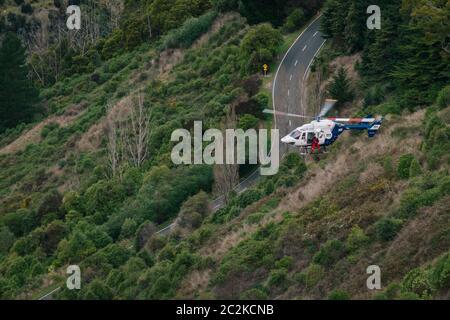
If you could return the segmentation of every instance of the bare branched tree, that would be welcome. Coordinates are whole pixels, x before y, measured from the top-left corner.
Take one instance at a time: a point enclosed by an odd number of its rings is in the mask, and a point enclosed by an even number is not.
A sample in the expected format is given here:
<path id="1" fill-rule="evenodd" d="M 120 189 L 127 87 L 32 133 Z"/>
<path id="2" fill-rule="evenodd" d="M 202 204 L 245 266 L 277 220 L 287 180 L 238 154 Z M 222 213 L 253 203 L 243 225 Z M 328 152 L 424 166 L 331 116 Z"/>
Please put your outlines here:
<path id="1" fill-rule="evenodd" d="M 144 102 L 141 94 L 138 95 L 138 100 L 131 109 L 131 113 L 127 133 L 129 133 L 125 136 L 127 148 L 130 160 L 132 164 L 138 167 L 143 163 L 147 156 L 148 150 L 149 130 L 149 126 L 150 116 L 146 111 L 144 106 Z"/>
<path id="2" fill-rule="evenodd" d="M 224 197 L 226 203 L 229 201 L 232 191 L 239 181 L 239 164 L 227 164 L 225 160 L 223 165 L 218 164 L 214 166 L 215 187 L 217 191 L 220 195 Z M 233 107 L 226 117 L 224 125 L 225 129 L 236 128 L 236 115 Z M 226 145 L 224 142 L 224 149 Z M 225 149 L 223 154 L 225 155 Z"/>
<path id="3" fill-rule="evenodd" d="M 109 165 L 111 170 L 112 176 L 116 176 L 118 172 L 120 161 L 120 144 L 119 137 L 118 123 L 112 120 L 113 119 L 108 119 L 107 128 L 108 146 L 107 144 L 108 151 L 108 155 Z"/>
<path id="4" fill-rule="evenodd" d="M 112 108 L 109 108 L 106 130 L 108 141 L 107 148 L 109 165 L 112 176 L 120 175 L 124 164 L 128 163 L 133 166 L 139 167 L 148 158 L 148 147 L 150 135 L 150 113 L 145 109 L 143 97 L 139 94 L 136 100 L 124 105 L 122 110 L 118 112 L 114 112 Z"/>
<path id="5" fill-rule="evenodd" d="M 124 9 L 124 5 L 123 0 L 107 0 L 107 5 L 109 9 L 110 21 L 111 29 L 113 30 L 119 27 L 119 23 Z"/>

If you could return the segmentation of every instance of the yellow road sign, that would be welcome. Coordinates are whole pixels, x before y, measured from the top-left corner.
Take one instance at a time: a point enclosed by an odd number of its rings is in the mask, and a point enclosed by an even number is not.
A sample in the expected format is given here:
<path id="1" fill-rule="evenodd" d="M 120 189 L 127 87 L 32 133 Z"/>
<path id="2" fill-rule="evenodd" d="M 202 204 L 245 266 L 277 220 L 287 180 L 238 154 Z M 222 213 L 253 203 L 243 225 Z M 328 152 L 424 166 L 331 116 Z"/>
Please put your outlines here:
<path id="1" fill-rule="evenodd" d="M 265 64 L 263 66 L 264 71 L 268 71 L 268 66 L 269 65 Z"/>

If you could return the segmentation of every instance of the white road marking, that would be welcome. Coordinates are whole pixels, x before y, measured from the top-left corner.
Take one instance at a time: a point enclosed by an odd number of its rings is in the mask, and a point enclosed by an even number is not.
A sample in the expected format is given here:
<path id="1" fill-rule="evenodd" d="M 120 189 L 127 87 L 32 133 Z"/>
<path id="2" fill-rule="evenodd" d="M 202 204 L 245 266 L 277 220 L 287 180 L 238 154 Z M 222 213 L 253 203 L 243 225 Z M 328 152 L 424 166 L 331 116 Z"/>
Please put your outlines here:
<path id="1" fill-rule="evenodd" d="M 310 62 L 307 67 L 303 77 L 303 80 L 304 82 L 308 75 L 309 74 L 310 68 L 315 58 L 325 43 L 326 41 L 325 39 L 319 48 L 318 48 Z"/>
<path id="2" fill-rule="evenodd" d="M 306 44 L 302 50 L 303 51 L 305 51 L 307 47 L 307 46 Z"/>
<path id="3" fill-rule="evenodd" d="M 289 120 L 289 126 L 292 126 L 292 122 L 293 121 Z"/>
<path id="4" fill-rule="evenodd" d="M 290 90 L 288 88 L 288 93 L 287 93 L 289 97 L 290 95 Z"/>
<path id="5" fill-rule="evenodd" d="M 309 29 L 314 22 L 318 20 L 321 16 L 322 15 L 318 15 L 300 34 L 292 44 L 286 52 L 277 68 L 273 82 L 272 91 L 272 95 L 273 99 L 272 100 L 273 110 L 276 111 L 276 105 L 275 96 L 277 80 L 278 75 L 284 61 L 288 55 L 291 50 L 298 41 L 301 38 L 305 31 Z M 277 128 L 277 117 L 274 117 L 274 128 Z"/>
<path id="6" fill-rule="evenodd" d="M 318 33 L 318 31 L 316 31 L 313 35 L 314 38 Z"/>
<path id="7" fill-rule="evenodd" d="M 293 75 L 290 75 L 290 79 L 289 80 L 291 81 L 293 77 Z"/>
<path id="8" fill-rule="evenodd" d="M 297 59 L 294 65 L 295 67 L 296 65 L 297 67 L 298 61 Z"/>

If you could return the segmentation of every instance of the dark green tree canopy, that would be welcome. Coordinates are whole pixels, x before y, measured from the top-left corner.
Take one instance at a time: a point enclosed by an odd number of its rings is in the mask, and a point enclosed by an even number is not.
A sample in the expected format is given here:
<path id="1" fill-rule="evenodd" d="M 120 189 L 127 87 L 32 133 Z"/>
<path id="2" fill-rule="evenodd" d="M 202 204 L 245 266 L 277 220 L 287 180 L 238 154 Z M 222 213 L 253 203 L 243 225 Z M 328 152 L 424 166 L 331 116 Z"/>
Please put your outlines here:
<path id="1" fill-rule="evenodd" d="M 15 34 L 11 33 L 7 33 L 3 41 L 0 51 L 0 132 L 12 127 L 23 121 L 29 121 L 37 110 L 35 106 L 38 100 L 38 92 L 34 87 L 28 77 L 28 68 L 26 64 L 25 50 L 21 42 Z"/>

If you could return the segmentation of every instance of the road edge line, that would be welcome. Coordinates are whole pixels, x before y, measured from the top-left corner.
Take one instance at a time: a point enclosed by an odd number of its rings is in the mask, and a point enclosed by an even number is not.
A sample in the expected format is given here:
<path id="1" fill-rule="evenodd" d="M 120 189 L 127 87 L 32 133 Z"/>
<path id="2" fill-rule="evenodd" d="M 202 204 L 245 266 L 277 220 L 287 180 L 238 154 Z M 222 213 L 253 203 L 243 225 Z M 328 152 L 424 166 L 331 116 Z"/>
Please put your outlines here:
<path id="1" fill-rule="evenodd" d="M 278 67 L 273 81 L 272 90 L 272 98 L 273 110 L 276 111 L 275 100 L 275 88 L 278 75 L 282 65 L 283 65 L 284 61 L 294 45 L 295 45 L 304 33 L 304 32 L 310 28 L 312 24 L 316 22 L 322 15 L 321 13 L 319 16 L 318 16 L 312 21 L 306 27 L 295 40 L 286 52 L 281 61 Z M 276 117 L 275 115 L 274 118 L 275 129 L 277 128 L 277 124 Z"/>

